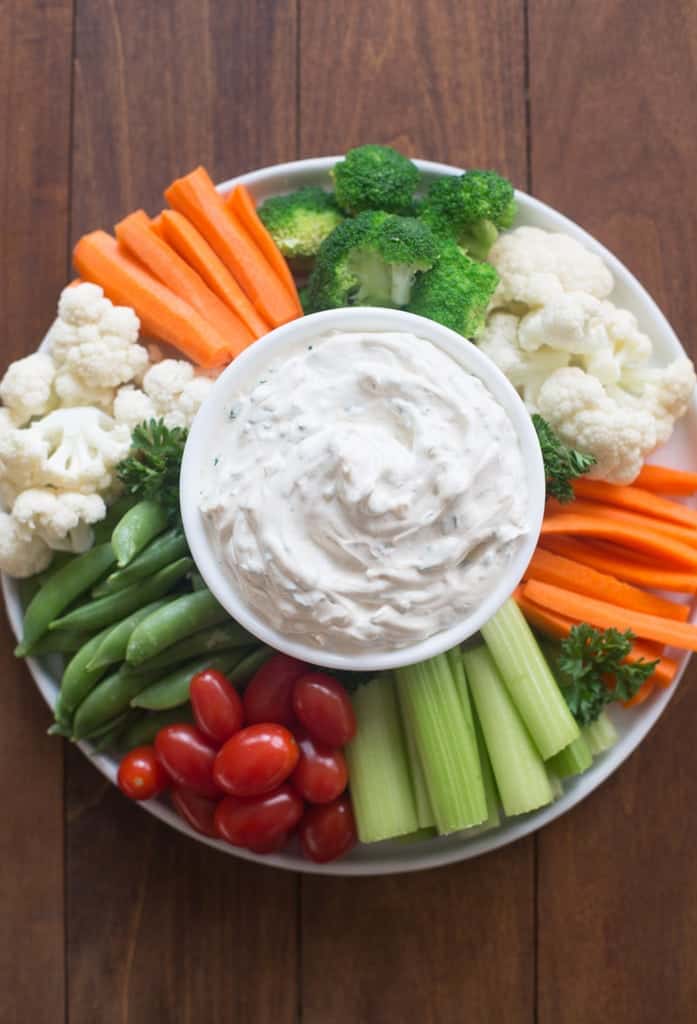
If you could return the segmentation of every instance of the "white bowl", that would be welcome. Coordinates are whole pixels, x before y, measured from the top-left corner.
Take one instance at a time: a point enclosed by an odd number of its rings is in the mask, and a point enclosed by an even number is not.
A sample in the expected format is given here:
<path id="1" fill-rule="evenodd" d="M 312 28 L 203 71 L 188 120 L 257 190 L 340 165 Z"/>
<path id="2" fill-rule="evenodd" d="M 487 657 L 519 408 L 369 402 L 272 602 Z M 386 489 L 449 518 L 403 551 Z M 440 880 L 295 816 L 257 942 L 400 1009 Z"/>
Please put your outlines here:
<path id="1" fill-rule="evenodd" d="M 271 866 L 314 874 L 346 876 L 366 876 L 415 871 L 470 859 L 502 847 L 533 832 L 566 813 L 603 783 L 632 753 L 659 719 L 683 677 L 690 655 L 685 652 L 674 651 L 679 667 L 673 685 L 634 709 L 612 709 L 610 713 L 620 737 L 613 748 L 595 760 L 588 772 L 565 784 L 563 796 L 538 812 L 505 820 L 499 828 L 473 836 L 459 834 L 410 843 L 392 841 L 357 846 L 344 859 L 318 866 L 292 850 L 263 857 L 196 834 L 174 811 L 166 801 L 156 800 L 141 804 L 144 809 L 177 830 L 228 855 Z M 660 309 L 632 273 L 609 251 L 582 228 L 552 208 L 521 191 L 516 193 L 518 212 L 516 223 L 567 233 L 603 258 L 616 279 L 612 299 L 633 312 L 653 341 L 658 361 L 667 362 L 683 352 L 680 342 Z M 331 186 L 329 172 L 338 157 L 322 157 L 259 169 L 219 185 L 220 191 L 226 194 L 237 182 L 245 183 L 257 201 L 307 185 Z M 697 397 L 693 397 L 687 413 L 668 444 L 658 453 L 656 461 L 697 472 Z M 57 698 L 59 662 L 54 658 L 27 658 L 27 665 L 44 699 L 52 709 Z M 3 574 L 2 588 L 10 624 L 17 638 L 21 636 L 22 612 L 17 583 Z M 91 744 L 83 740 L 77 745 L 103 775 L 115 784 L 118 765 L 114 758 L 96 752 Z M 461 168 L 424 161 L 415 161 L 426 178 L 463 173 Z"/>
<path id="2" fill-rule="evenodd" d="M 380 671 L 418 662 L 450 649 L 476 633 L 513 592 L 523 575 L 537 543 L 544 510 L 545 495 L 543 462 L 534 427 L 520 397 L 501 371 L 472 344 L 444 326 L 410 313 L 386 308 L 358 307 L 319 312 L 282 326 L 256 342 L 235 359 L 218 378 L 197 415 L 187 440 L 180 480 L 180 501 L 184 528 L 191 553 L 207 585 L 230 615 L 260 640 L 274 648 L 308 663 L 350 671 Z M 227 421 L 231 401 L 261 377 L 271 362 L 297 350 L 298 342 L 305 344 L 332 331 L 394 331 L 414 334 L 431 342 L 479 380 L 506 412 L 518 438 L 528 486 L 527 531 L 516 543 L 512 556 L 482 601 L 454 625 L 412 645 L 390 649 L 369 648 L 363 653 L 343 653 L 293 638 L 277 630 L 248 605 L 240 593 L 231 571 L 224 565 L 214 532 L 199 509 L 200 495 L 210 472 L 209 464 L 212 447 Z"/>

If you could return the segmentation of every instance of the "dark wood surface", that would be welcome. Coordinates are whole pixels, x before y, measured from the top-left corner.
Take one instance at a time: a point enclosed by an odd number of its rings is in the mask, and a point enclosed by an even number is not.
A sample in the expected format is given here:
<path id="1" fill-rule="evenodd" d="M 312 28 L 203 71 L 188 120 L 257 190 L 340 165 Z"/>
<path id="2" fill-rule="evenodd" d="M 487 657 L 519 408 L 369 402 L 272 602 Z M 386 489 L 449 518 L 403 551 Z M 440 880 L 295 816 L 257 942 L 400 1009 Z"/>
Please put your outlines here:
<path id="1" fill-rule="evenodd" d="M 57 293 L 69 274 L 69 244 L 88 228 L 106 226 L 135 206 L 157 211 L 162 186 L 200 161 L 219 179 L 268 163 L 339 151 L 365 140 L 391 142 L 414 155 L 460 164 L 495 166 L 584 225 L 626 261 L 653 293 L 691 351 L 697 310 L 694 191 L 697 7 L 673 2 L 518 0 L 243 0 L 0 0 L 0 199 L 2 363 L 33 349 L 53 314 Z M 219 855 L 176 834 L 121 798 L 78 753 L 44 736 L 49 717 L 24 668 L 13 661 L 11 636 L 3 622 L 0 638 L 0 769 L 5 786 L 0 845 L 0 1024 L 144 1024 L 234 1020 L 248 1024 L 374 1024 L 484 1022 L 562 1024 L 691 1022 L 697 1019 L 697 873 L 693 868 L 697 831 L 691 761 L 697 697 L 693 668 L 658 726 L 624 767 L 590 799 L 537 835 L 474 862 L 391 880 L 302 878 Z"/>

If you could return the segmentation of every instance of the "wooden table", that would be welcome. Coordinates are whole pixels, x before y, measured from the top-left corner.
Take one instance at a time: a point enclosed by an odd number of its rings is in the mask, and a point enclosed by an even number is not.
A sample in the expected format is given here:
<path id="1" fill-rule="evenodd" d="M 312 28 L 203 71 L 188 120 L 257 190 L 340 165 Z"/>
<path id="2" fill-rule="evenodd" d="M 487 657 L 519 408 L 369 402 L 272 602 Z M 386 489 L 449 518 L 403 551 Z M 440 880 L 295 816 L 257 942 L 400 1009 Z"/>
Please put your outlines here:
<path id="1" fill-rule="evenodd" d="M 51 320 L 60 288 L 70 276 L 69 247 L 86 229 L 107 227 L 133 208 L 159 209 L 165 184 L 201 161 L 219 179 L 274 162 L 337 152 L 365 141 L 391 142 L 408 153 L 465 166 L 493 166 L 582 224 L 620 256 L 648 287 L 694 354 L 697 315 L 696 192 L 697 5 L 689 0 L 527 0 L 110 0 L 0 0 L 0 202 L 2 363 L 33 349 Z M 0 836 L 0 1021 L 4 1024 L 164 1024 L 203 1021 L 249 1024 L 454 1024 L 458 1022 L 579 1024 L 697 1020 L 697 820 L 693 766 L 697 668 L 689 672 L 663 720 L 625 766 L 586 802 L 537 835 L 474 862 L 395 879 L 321 879 L 270 870 L 210 851 L 168 829 L 127 802 L 74 749 L 44 735 L 50 718 L 25 669 L 13 660 L 8 629 L 0 636 L 0 777 L 5 781 Z"/>

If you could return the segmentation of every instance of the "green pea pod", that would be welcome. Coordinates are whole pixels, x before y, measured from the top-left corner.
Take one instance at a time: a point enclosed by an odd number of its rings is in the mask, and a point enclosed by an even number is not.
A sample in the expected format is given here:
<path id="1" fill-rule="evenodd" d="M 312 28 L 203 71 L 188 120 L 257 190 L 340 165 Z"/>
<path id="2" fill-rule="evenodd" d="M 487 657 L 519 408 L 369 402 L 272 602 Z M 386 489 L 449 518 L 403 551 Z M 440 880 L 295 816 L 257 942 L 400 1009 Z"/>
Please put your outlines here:
<path id="1" fill-rule="evenodd" d="M 53 574 L 77 557 L 73 552 L 65 551 L 58 551 L 54 553 L 51 564 L 41 573 L 36 578 L 42 587 L 46 584 Z M 105 540 L 109 540 L 108 536 Z"/>
<path id="2" fill-rule="evenodd" d="M 155 501 L 147 499 L 137 503 L 119 521 L 112 534 L 111 541 L 119 568 L 125 567 L 149 544 L 152 539 L 165 530 L 168 520 L 166 510 Z"/>
<path id="3" fill-rule="evenodd" d="M 138 665 L 150 658 L 154 657 L 169 646 L 205 628 L 223 622 L 229 618 L 228 614 L 208 590 L 183 595 L 147 617 L 134 629 L 130 637 L 125 659 L 131 664 Z"/>
<path id="4" fill-rule="evenodd" d="M 104 667 L 89 670 L 88 666 L 98 649 L 101 642 L 108 634 L 112 627 L 108 627 L 88 640 L 74 655 L 65 668 L 62 676 L 58 701 L 56 707 L 62 714 L 61 719 L 57 709 L 54 713 L 59 721 L 68 719 L 73 712 L 105 673 Z"/>
<path id="5" fill-rule="evenodd" d="M 18 584 L 20 602 L 22 609 L 26 609 L 34 597 L 38 592 L 41 586 L 41 582 L 38 574 L 27 578 L 19 579 Z"/>
<path id="6" fill-rule="evenodd" d="M 32 655 L 39 656 L 55 653 L 64 654 L 72 654 L 78 651 L 91 637 L 88 633 L 66 630 L 54 630 L 47 633 L 33 646 Z"/>
<path id="7" fill-rule="evenodd" d="M 91 592 L 95 598 L 119 591 L 135 582 L 148 577 L 174 561 L 188 554 L 188 548 L 185 536 L 180 528 L 174 528 L 157 537 L 127 566 L 114 572 Z"/>
<path id="8" fill-rule="evenodd" d="M 190 558 L 182 558 L 156 573 L 148 580 L 136 583 L 121 591 L 84 604 L 60 618 L 54 620 L 50 626 L 51 630 L 65 628 L 90 631 L 101 628 L 119 621 L 139 608 L 162 597 L 174 588 L 177 582 L 184 578 L 194 565 Z"/>
<path id="9" fill-rule="evenodd" d="M 207 589 L 206 583 L 200 573 L 196 572 L 197 573 L 193 573 L 191 578 L 192 588 L 195 591 L 201 591 Z"/>
<path id="10" fill-rule="evenodd" d="M 134 507 L 138 499 L 133 495 L 124 495 L 115 501 L 112 505 L 108 507 L 105 518 L 98 522 L 94 527 L 94 544 L 110 541 L 114 530 L 118 523 L 129 510 Z"/>
<path id="11" fill-rule="evenodd" d="M 92 736 L 101 728 L 128 709 L 131 701 L 148 684 L 149 676 L 123 665 L 117 671 L 109 675 L 95 686 L 80 705 L 75 713 L 73 720 L 72 733 L 74 739 L 79 740 Z"/>
<path id="12" fill-rule="evenodd" d="M 124 660 L 130 637 L 135 629 L 142 620 L 167 603 L 168 599 L 164 598 L 144 606 L 111 627 L 97 649 L 94 656 L 87 667 L 90 670 L 118 663 Z"/>
<path id="13" fill-rule="evenodd" d="M 93 745 L 95 754 L 118 748 L 121 736 L 130 725 L 137 721 L 140 715 L 129 708 L 102 727 L 93 735 L 85 738 Z"/>
<path id="14" fill-rule="evenodd" d="M 213 657 L 207 656 L 187 662 L 156 682 L 143 689 L 131 701 L 132 706 L 156 711 L 165 710 L 186 704 L 189 699 L 189 688 L 192 677 L 199 672 L 209 668 L 223 672 L 230 679 L 235 668 L 240 662 L 241 652 L 238 650 Z"/>
<path id="15" fill-rule="evenodd" d="M 142 669 L 152 673 L 157 672 L 198 655 L 213 654 L 241 647 L 258 647 L 258 640 L 231 619 L 226 622 L 203 630 L 168 647 L 155 657 L 149 659 L 141 664 Z"/>
<path id="16" fill-rule="evenodd" d="M 119 750 L 127 751 L 146 744 L 152 744 L 158 732 L 166 726 L 184 723 L 189 724 L 194 722 L 191 704 L 186 704 L 168 710 L 156 712 L 147 712 L 133 722 L 119 738 L 118 745 Z"/>
<path id="17" fill-rule="evenodd" d="M 16 656 L 23 657 L 32 652 L 34 646 L 46 632 L 51 624 L 72 601 L 91 588 L 97 580 L 103 576 L 114 563 L 115 556 L 110 543 L 106 543 L 93 548 L 82 555 L 76 557 L 56 572 L 37 593 L 30 603 L 25 613 L 22 641 L 15 650 Z M 79 626 L 77 628 L 89 631 L 90 626 Z"/>

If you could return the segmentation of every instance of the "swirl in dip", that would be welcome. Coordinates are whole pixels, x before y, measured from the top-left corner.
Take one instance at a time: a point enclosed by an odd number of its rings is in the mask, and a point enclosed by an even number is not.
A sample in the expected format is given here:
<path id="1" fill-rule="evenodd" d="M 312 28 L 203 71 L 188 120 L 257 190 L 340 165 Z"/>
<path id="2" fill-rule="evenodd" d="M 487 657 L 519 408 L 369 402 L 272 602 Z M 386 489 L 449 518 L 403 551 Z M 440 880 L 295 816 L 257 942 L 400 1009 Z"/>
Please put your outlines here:
<path id="1" fill-rule="evenodd" d="M 348 653 L 371 648 L 391 649 L 411 645 L 455 624 L 494 587 L 527 527 L 527 485 L 517 436 L 507 414 L 478 379 L 430 342 L 411 333 L 379 332 L 329 333 L 269 364 L 261 379 L 234 400 L 228 421 L 215 441 L 200 506 L 243 601 L 279 632 L 307 643 Z"/>

